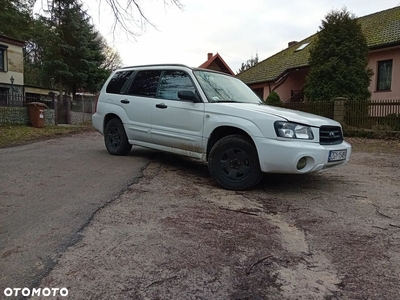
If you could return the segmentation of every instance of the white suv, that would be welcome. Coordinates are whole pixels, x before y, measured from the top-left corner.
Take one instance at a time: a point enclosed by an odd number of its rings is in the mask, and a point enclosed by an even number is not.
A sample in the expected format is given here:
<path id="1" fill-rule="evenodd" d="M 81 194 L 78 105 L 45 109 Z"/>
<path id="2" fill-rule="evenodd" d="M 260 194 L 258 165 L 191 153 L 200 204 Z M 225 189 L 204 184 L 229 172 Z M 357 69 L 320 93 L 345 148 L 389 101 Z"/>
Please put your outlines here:
<path id="1" fill-rule="evenodd" d="M 279 173 L 303 174 L 343 165 L 348 162 L 351 154 L 351 146 L 343 140 L 341 125 L 336 121 L 316 115 L 266 105 L 239 79 L 222 73 L 175 64 L 128 67 L 115 71 L 105 83 L 99 96 L 96 113 L 92 117 L 93 126 L 103 135 L 108 152 L 113 155 L 127 155 L 133 145 L 141 146 L 200 159 L 208 162 L 209 171 L 216 182 L 226 189 L 241 190 L 251 188 L 259 182 L 263 172 Z"/>

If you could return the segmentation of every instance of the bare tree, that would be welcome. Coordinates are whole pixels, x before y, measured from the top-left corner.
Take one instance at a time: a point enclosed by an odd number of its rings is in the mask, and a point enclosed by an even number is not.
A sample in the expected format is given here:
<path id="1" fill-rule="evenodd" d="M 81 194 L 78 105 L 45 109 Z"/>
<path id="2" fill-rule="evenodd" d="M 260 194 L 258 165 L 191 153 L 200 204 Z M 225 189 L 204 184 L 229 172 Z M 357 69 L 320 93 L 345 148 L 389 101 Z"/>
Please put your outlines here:
<path id="1" fill-rule="evenodd" d="M 147 16 L 143 10 L 142 5 L 139 0 L 97 0 L 99 10 L 103 1 L 105 1 L 106 5 L 111 11 L 114 18 L 111 30 L 114 35 L 117 29 L 122 29 L 123 32 L 134 38 L 142 33 L 146 25 L 157 27 Z M 43 8 L 52 8 L 60 2 L 64 0 L 15 0 L 15 1 L 28 4 L 32 10 L 35 3 L 40 2 L 43 10 Z M 165 8 L 176 7 L 180 9 L 184 7 L 180 0 L 161 0 Z M 76 2 L 89 5 L 85 0 L 76 0 Z M 45 13 L 46 9 L 44 9 Z"/>
<path id="2" fill-rule="evenodd" d="M 237 72 L 237 74 L 239 74 L 243 72 L 248 69 L 249 69 L 259 63 L 258 53 L 256 53 L 256 55 L 253 59 L 253 55 L 250 60 L 249 58 L 246 62 L 247 63 L 242 63 L 241 67 L 240 68 Z"/>
<path id="3" fill-rule="evenodd" d="M 126 33 L 134 37 L 140 34 L 144 30 L 146 25 L 148 24 L 154 27 L 156 27 L 154 23 L 150 20 L 144 12 L 141 5 L 139 4 L 139 0 L 127 0 L 123 1 L 117 0 L 104 0 L 111 10 L 114 17 L 112 28 L 112 32 L 115 33 L 116 29 L 119 28 L 123 30 Z M 173 6 L 183 9 L 183 4 L 178 0 L 163 0 L 163 4 L 165 8 Z M 98 0 L 99 6 L 100 6 L 102 0 Z"/>
<path id="4" fill-rule="evenodd" d="M 110 47 L 105 40 L 104 38 L 103 41 L 103 54 L 105 57 L 105 59 L 101 67 L 107 70 L 112 71 L 122 67 L 123 63 L 118 51 Z"/>

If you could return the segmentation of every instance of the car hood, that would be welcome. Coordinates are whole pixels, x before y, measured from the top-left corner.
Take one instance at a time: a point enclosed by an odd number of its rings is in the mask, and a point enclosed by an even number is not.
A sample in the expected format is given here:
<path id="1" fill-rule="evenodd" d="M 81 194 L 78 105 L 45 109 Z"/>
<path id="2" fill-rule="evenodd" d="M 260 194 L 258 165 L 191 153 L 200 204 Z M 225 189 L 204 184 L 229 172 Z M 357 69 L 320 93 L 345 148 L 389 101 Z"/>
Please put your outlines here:
<path id="1" fill-rule="evenodd" d="M 260 104 L 246 103 L 209 103 L 206 110 L 210 112 L 229 114 L 242 117 L 251 120 L 258 117 L 263 114 L 285 119 L 285 120 L 306 125 L 319 127 L 323 125 L 336 126 L 340 126 L 339 123 L 331 119 L 321 116 L 300 111 L 283 108 Z"/>

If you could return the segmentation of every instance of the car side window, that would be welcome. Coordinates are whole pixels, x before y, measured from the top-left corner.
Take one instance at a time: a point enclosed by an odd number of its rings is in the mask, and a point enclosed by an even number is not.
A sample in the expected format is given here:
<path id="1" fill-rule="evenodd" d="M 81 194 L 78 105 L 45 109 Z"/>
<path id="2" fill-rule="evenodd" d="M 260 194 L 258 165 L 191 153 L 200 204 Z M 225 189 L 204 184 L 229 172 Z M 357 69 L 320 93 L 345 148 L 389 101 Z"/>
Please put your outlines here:
<path id="1" fill-rule="evenodd" d="M 143 71 L 139 71 L 136 75 L 128 91 L 128 95 L 134 95 L 148 97 L 155 97 L 157 92 L 158 82 L 161 74 L 161 70 L 147 70 Z"/>
<path id="2" fill-rule="evenodd" d="M 115 73 L 112 78 L 108 84 L 106 88 L 106 93 L 116 94 L 120 94 L 122 89 L 124 85 L 132 74 L 134 72 L 132 71 L 121 71 Z"/>
<path id="3" fill-rule="evenodd" d="M 163 72 L 162 77 L 161 75 L 160 85 L 157 97 L 160 98 L 170 100 L 180 100 L 178 97 L 178 91 L 191 91 L 195 94 L 195 87 L 189 76 L 186 72 L 177 70 L 168 70 Z"/>

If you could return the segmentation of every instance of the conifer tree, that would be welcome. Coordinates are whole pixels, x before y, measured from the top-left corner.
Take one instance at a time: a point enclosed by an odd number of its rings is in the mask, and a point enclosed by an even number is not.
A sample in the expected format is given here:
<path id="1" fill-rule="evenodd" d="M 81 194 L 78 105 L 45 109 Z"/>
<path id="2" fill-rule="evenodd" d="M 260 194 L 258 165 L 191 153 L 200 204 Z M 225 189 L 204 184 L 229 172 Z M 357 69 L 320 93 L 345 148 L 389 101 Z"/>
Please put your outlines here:
<path id="1" fill-rule="evenodd" d="M 367 100 L 371 97 L 368 89 L 373 71 L 368 68 L 368 55 L 369 51 L 366 40 L 362 32 L 361 26 L 357 21 L 357 19 L 345 9 L 338 11 L 331 11 L 322 22 L 316 41 L 311 44 L 309 66 L 310 64 L 310 73 L 306 79 L 305 88 L 305 94 L 308 101 L 326 100 L 330 100 L 336 97 L 346 97 L 351 100 Z"/>
<path id="2" fill-rule="evenodd" d="M 27 3 L 17 0 L 0 0 L 0 17 L 1 23 L 0 30 L 0 34 L 16 39 L 22 40 L 23 41 L 29 37 L 31 22 L 32 22 L 31 13 L 31 7 Z"/>
<path id="3" fill-rule="evenodd" d="M 90 18 L 82 8 L 81 4 L 74 0 L 58 0 L 53 2 L 49 9 L 48 14 L 40 17 L 35 24 L 36 29 L 30 45 L 28 58 L 26 61 L 27 71 L 37 73 L 36 84 L 43 86 L 61 89 L 73 94 L 82 89 L 92 92 L 97 92 L 102 84 L 111 71 L 103 68 L 104 62 L 106 58 L 104 54 L 104 40 L 91 23 Z M 31 76 L 27 78 L 31 80 Z"/>

